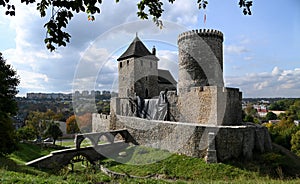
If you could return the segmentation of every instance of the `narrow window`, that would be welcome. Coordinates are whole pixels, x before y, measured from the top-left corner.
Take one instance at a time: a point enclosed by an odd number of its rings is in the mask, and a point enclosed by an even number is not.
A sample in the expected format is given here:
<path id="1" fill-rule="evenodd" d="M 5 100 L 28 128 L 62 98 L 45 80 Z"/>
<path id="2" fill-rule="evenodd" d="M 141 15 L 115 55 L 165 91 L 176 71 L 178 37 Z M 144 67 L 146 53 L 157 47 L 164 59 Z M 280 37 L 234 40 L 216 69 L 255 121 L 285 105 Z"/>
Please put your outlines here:
<path id="1" fill-rule="evenodd" d="M 150 62 L 150 68 L 152 68 L 152 62 Z"/>
<path id="2" fill-rule="evenodd" d="M 145 98 L 148 98 L 149 93 L 148 95 L 148 89 L 146 87 L 145 94 Z"/>
<path id="3" fill-rule="evenodd" d="M 129 60 L 127 60 L 127 65 L 129 65 Z"/>
<path id="4" fill-rule="evenodd" d="M 122 62 L 120 62 L 120 68 L 122 68 Z"/>

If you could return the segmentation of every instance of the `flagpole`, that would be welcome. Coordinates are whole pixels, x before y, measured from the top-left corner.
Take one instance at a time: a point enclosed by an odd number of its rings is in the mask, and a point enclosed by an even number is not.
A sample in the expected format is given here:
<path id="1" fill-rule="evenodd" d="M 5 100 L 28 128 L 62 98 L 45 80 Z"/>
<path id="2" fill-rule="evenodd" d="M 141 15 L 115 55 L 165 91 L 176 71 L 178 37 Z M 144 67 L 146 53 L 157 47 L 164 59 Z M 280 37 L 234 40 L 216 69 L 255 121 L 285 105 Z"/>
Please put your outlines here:
<path id="1" fill-rule="evenodd" d="M 206 26 L 206 18 L 207 20 L 206 14 L 206 10 L 204 10 L 204 20 L 203 18 L 204 24 L 204 29 Z"/>

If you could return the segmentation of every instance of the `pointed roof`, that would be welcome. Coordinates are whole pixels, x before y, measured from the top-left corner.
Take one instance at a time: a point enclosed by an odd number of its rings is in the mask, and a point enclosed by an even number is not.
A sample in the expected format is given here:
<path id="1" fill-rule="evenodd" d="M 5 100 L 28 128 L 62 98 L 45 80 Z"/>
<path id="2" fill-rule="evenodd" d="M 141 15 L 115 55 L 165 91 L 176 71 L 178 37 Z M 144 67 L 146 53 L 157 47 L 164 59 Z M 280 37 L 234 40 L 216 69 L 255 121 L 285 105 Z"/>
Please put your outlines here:
<path id="1" fill-rule="evenodd" d="M 137 57 L 152 56 L 154 60 L 155 59 L 158 60 L 158 58 L 151 53 L 142 42 L 138 37 L 137 34 L 135 38 L 132 42 L 127 49 L 117 60 L 118 61 L 126 59 L 132 57 Z"/>

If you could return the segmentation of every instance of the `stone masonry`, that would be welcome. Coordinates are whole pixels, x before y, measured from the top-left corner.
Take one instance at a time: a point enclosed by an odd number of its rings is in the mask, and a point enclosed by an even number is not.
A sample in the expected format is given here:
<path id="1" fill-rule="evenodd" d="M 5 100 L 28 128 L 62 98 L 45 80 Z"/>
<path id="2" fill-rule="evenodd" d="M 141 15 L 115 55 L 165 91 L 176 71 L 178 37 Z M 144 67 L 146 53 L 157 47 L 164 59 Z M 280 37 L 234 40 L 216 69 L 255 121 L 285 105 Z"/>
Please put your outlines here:
<path id="1" fill-rule="evenodd" d="M 129 132 L 139 144 L 151 147 L 169 150 L 171 152 L 180 153 L 191 156 L 204 158 L 205 156 L 208 162 L 222 161 L 234 158 L 240 158 L 251 159 L 254 152 L 263 152 L 272 150 L 270 137 L 266 128 L 257 125 L 242 123 L 242 108 L 241 106 L 242 94 L 237 88 L 232 88 L 224 87 L 223 74 L 223 33 L 217 30 L 203 29 L 184 32 L 178 36 L 179 59 L 179 76 L 177 90 L 174 87 L 173 76 L 161 80 L 165 84 L 160 86 L 157 65 L 158 59 L 155 55 L 155 49 L 150 53 L 140 40 L 136 37 L 125 52 L 119 57 L 119 96 L 111 99 L 111 112 L 110 117 L 99 115 L 93 115 L 93 131 L 98 132 L 108 130 L 127 129 Z M 168 115 L 166 121 L 148 120 L 136 117 L 133 111 L 134 105 L 132 102 L 133 97 L 138 96 L 144 98 L 155 98 L 163 88 L 166 88 L 165 93 L 168 103 Z M 214 140 L 212 135 L 215 135 Z"/>

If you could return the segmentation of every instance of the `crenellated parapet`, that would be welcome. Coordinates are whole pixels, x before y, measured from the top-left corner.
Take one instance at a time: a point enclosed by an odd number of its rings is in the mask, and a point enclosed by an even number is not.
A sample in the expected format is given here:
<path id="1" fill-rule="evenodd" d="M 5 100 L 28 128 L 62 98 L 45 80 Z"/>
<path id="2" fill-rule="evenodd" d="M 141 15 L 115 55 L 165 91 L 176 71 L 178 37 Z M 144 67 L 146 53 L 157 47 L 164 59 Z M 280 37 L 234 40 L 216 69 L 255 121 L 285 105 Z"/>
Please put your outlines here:
<path id="1" fill-rule="evenodd" d="M 197 30 L 193 30 L 181 33 L 180 35 L 179 33 L 178 39 L 178 43 L 183 40 L 192 38 L 196 36 L 205 37 L 213 37 L 221 39 L 222 42 L 223 40 L 223 33 L 220 31 L 212 29 L 195 29 Z"/>
<path id="2" fill-rule="evenodd" d="M 110 120 L 110 115 L 100 113 L 100 114 L 95 113 L 91 115 L 95 116 L 93 117 L 96 118 L 102 119 L 106 119 Z"/>

